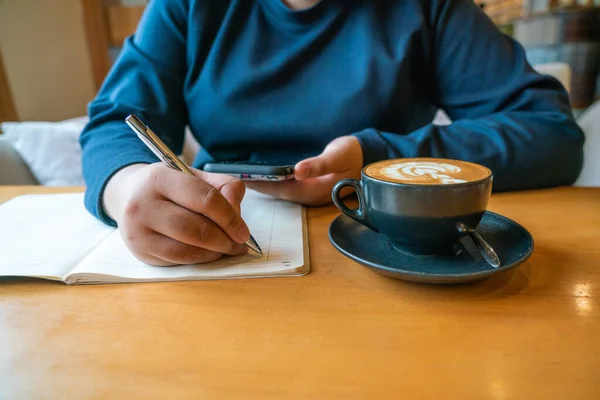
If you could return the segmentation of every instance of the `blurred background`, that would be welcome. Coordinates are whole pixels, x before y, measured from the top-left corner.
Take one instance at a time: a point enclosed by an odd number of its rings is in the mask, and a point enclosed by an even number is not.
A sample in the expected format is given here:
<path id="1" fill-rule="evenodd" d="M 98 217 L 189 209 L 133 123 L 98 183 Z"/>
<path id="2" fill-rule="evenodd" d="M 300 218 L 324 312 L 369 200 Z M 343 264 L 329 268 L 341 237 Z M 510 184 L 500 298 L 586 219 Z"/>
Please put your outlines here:
<path id="1" fill-rule="evenodd" d="M 114 55 L 123 39 L 135 26 L 147 1 L 114 0 L 0 0 L 0 121 L 22 120 L 56 121 L 85 115 L 87 103 L 91 100 L 109 68 Z"/>
<path id="2" fill-rule="evenodd" d="M 487 1 L 476 1 L 503 32 L 513 37 L 525 48 L 529 62 L 543 72 L 555 74 L 564 81 L 570 92 L 572 105 L 576 114 L 580 114 L 600 97 L 600 0 L 489 0 Z"/>

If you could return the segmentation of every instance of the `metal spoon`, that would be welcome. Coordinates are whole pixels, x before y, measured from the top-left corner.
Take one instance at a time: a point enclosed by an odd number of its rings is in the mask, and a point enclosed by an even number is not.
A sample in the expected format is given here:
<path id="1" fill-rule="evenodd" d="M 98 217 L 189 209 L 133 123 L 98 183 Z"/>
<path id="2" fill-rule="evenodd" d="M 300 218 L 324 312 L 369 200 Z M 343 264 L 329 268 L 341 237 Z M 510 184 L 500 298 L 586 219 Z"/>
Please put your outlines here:
<path id="1" fill-rule="evenodd" d="M 460 232 L 469 234 L 475 244 L 480 251 L 483 257 L 489 264 L 495 268 L 500 268 L 501 263 L 499 258 L 491 246 L 474 230 L 469 229 L 463 224 L 459 222 L 458 228 Z"/>

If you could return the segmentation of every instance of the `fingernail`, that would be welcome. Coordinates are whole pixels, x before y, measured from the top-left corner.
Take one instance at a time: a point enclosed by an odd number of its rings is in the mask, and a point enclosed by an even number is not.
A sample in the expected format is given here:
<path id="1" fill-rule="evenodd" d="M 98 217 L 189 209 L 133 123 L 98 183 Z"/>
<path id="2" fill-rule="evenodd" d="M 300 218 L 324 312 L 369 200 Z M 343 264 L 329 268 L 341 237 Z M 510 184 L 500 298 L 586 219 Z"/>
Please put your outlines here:
<path id="1" fill-rule="evenodd" d="M 310 170 L 308 167 L 304 166 L 300 168 L 297 168 L 295 172 L 296 178 L 301 180 L 306 178 L 310 176 Z"/>
<path id="2" fill-rule="evenodd" d="M 238 232 L 238 238 L 243 242 L 247 241 L 249 239 L 250 233 L 248 228 L 245 224 L 241 226 Z"/>

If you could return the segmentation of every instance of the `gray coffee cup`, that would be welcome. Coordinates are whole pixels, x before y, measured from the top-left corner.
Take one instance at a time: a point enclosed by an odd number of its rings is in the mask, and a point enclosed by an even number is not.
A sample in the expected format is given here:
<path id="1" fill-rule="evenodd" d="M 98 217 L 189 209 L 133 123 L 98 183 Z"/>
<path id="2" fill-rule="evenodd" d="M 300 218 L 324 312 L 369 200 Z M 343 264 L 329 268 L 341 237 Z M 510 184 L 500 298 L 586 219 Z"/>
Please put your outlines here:
<path id="1" fill-rule="evenodd" d="M 386 236 L 395 249 L 414 254 L 426 255 L 454 253 L 456 244 L 466 235 L 478 226 L 486 210 L 491 193 L 493 177 L 491 170 L 476 164 L 483 178 L 448 184 L 420 184 L 393 182 L 369 176 L 366 172 L 370 165 L 362 168 L 360 181 L 353 179 L 345 179 L 338 182 L 332 190 L 332 200 L 341 212 L 372 230 Z M 359 201 L 359 207 L 355 210 L 347 208 L 339 193 L 346 187 L 354 188 Z M 384 161 L 388 163 L 395 161 L 406 164 L 406 159 Z M 455 162 L 455 160 L 441 160 L 445 162 Z"/>

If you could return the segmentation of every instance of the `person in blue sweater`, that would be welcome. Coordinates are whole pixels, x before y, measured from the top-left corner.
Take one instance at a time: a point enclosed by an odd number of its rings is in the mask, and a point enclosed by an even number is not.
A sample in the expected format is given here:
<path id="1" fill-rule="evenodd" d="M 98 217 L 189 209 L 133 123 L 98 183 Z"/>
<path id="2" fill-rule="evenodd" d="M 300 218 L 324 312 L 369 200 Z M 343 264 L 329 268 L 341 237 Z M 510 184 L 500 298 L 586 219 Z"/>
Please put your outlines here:
<path id="1" fill-rule="evenodd" d="M 240 203 L 247 187 L 283 199 L 309 205 L 329 204 L 333 185 L 342 178 L 359 178 L 362 166 L 379 160 L 406 157 L 436 157 L 466 160 L 485 165 L 494 172 L 494 191 L 530 189 L 573 184 L 581 169 L 584 136 L 572 117 L 567 93 L 555 79 L 536 73 L 527 62 L 522 46 L 500 32 L 472 0 L 151 0 L 134 35 L 129 37 L 97 96 L 89 105 L 90 120 L 80 137 L 86 186 L 86 208 L 104 223 L 120 227 L 127 245 L 138 258 L 155 266 L 207 262 L 225 255 L 243 254 L 249 230 L 240 216 Z M 133 112 L 157 132 L 172 151 L 181 152 L 187 125 L 202 147 L 193 164 L 195 178 L 164 167 L 123 121 Z M 244 160 L 295 164 L 295 180 L 283 182 L 247 182 L 201 171 L 206 162 Z M 454 123 L 439 127 L 431 123 L 437 110 L 443 109 Z"/>

